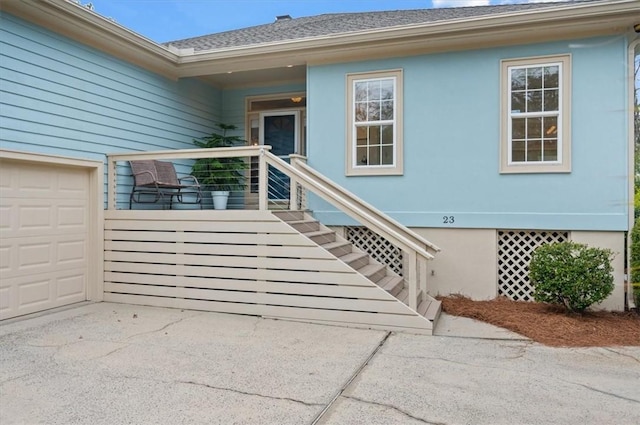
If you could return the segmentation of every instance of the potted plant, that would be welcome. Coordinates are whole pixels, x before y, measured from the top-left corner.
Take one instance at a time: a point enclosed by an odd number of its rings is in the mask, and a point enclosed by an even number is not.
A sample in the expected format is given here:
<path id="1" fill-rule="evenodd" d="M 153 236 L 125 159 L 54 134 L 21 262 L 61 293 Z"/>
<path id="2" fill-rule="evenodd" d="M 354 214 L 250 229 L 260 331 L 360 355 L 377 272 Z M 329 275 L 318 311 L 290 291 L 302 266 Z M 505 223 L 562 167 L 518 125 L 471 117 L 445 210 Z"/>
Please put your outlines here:
<path id="1" fill-rule="evenodd" d="M 215 209 L 226 209 L 230 191 L 243 190 L 245 187 L 245 171 L 248 165 L 242 157 L 231 157 L 221 158 L 209 157 L 207 158 L 200 158 L 195 161 L 192 168 L 192 174 L 197 178 L 201 185 L 208 187 L 211 191 Z M 237 130 L 236 125 L 225 124 L 219 123 L 217 127 L 219 131 L 214 131 L 212 134 L 193 140 L 194 145 L 200 148 L 210 149 L 227 147 L 242 146 L 247 142 L 238 136 L 231 136 L 227 135 L 228 130 Z"/>

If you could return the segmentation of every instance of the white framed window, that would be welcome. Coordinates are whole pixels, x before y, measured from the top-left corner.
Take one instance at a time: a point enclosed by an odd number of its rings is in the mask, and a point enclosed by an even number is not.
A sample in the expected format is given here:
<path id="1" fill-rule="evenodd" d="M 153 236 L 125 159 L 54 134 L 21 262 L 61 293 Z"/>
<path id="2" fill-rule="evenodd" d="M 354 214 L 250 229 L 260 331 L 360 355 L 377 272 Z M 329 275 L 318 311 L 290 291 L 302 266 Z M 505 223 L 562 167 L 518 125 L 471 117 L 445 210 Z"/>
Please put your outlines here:
<path id="1" fill-rule="evenodd" d="M 501 77 L 502 103 L 502 124 L 500 173 L 571 172 L 570 125 L 570 55 L 522 59 L 506 60 L 502 61 Z"/>
<path id="2" fill-rule="evenodd" d="M 353 74 L 347 74 L 347 120 L 346 175 L 399 175 L 403 174 L 402 140 L 402 70 L 384 71 Z"/>

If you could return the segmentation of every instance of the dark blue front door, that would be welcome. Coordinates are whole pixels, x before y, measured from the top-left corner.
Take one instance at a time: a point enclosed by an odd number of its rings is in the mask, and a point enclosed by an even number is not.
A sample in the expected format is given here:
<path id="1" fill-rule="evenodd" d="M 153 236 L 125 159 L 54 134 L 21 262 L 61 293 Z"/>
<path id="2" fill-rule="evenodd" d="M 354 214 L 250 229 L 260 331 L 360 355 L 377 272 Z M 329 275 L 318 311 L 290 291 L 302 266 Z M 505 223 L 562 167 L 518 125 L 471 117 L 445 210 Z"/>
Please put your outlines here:
<path id="1" fill-rule="evenodd" d="M 263 117 L 264 135 L 263 144 L 272 146 L 271 153 L 279 157 L 289 163 L 289 155 L 296 152 L 296 115 L 292 113 L 290 114 L 284 113 L 282 114 L 266 115 Z M 290 182 L 289 178 L 279 171 L 271 167 L 269 171 L 269 200 L 288 200 L 290 196 Z"/>

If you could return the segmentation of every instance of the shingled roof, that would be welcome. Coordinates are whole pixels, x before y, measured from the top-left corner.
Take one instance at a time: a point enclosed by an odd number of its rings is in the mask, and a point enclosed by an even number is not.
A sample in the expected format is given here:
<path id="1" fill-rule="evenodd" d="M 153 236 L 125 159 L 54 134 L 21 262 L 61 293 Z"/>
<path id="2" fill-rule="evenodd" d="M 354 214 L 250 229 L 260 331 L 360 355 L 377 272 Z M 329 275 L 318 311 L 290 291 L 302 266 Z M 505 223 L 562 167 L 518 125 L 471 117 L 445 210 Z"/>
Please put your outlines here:
<path id="1" fill-rule="evenodd" d="M 286 18 L 279 19 L 272 23 L 164 43 L 180 49 L 187 49 L 192 48 L 197 52 L 225 48 L 229 48 L 292 40 L 303 39 L 392 27 L 416 24 L 432 23 L 469 18 L 473 18 L 538 9 L 565 6 L 569 3 L 579 3 L 584 1 L 565 2 L 551 3 L 532 3 L 486 6 L 387 11 L 373 12 L 326 14 L 292 19 Z"/>

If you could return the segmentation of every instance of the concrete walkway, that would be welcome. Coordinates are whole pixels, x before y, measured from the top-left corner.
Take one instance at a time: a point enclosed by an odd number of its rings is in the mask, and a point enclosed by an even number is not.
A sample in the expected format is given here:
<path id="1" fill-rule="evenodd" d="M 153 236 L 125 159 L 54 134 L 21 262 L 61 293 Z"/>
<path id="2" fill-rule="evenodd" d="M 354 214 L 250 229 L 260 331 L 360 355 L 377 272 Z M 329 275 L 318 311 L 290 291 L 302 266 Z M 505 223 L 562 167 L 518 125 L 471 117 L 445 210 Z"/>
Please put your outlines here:
<path id="1" fill-rule="evenodd" d="M 546 348 L 499 328 L 445 315 L 436 332 L 442 336 L 430 337 L 263 319 L 255 317 L 104 303 L 86 305 L 0 325 L 0 424 L 13 424 L 316 424 L 640 424 L 640 347 L 582 349 Z"/>

